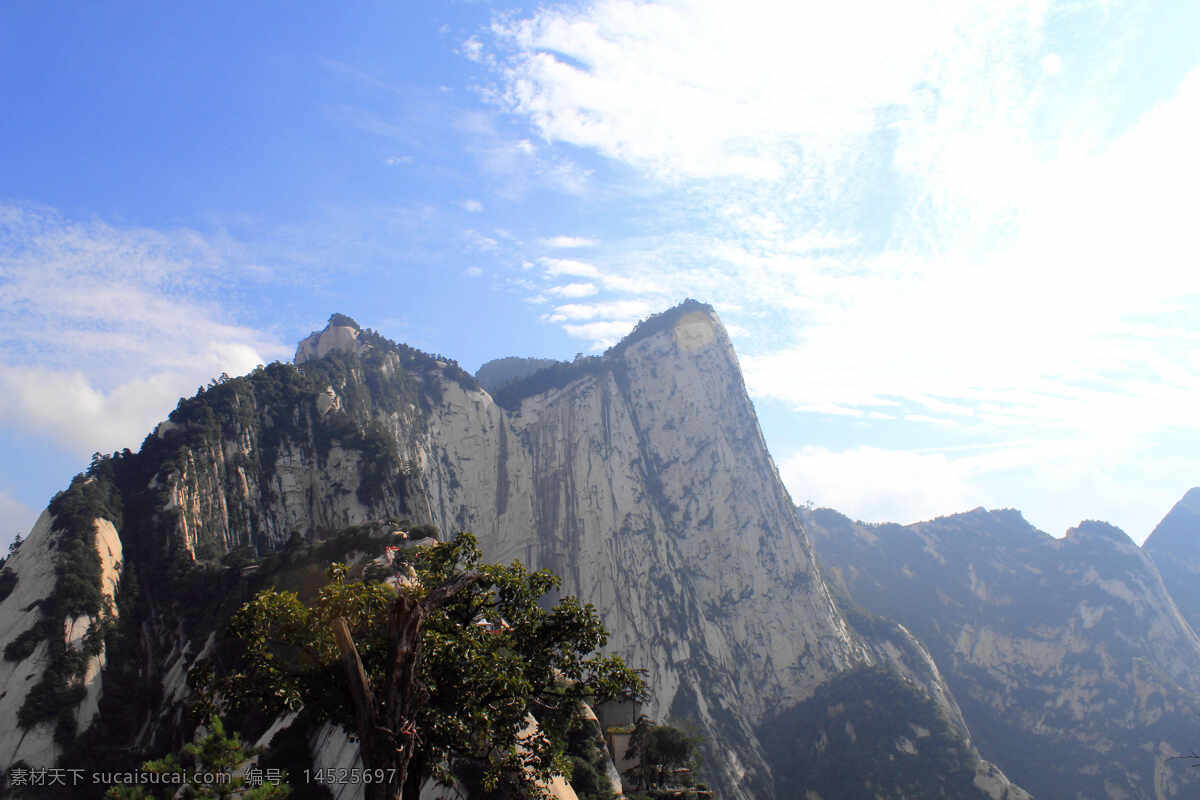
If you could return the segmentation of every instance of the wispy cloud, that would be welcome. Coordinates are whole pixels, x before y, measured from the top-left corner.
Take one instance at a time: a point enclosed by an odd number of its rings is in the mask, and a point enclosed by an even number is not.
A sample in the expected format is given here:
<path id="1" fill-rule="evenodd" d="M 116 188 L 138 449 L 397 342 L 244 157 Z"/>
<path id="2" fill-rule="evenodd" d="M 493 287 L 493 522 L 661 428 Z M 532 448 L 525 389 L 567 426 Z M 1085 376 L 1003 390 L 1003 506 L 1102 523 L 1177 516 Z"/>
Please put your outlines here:
<path id="1" fill-rule="evenodd" d="M 575 282 L 567 284 L 552 286 L 545 290 L 546 293 L 557 297 L 568 298 L 581 298 L 595 295 L 598 291 L 597 287 L 593 283 L 587 282 Z"/>
<path id="2" fill-rule="evenodd" d="M 592 239 L 581 237 L 561 235 L 552 237 L 541 239 L 542 245 L 549 248 L 562 249 L 567 249 L 588 248 L 596 246 L 597 242 Z"/>
<path id="3" fill-rule="evenodd" d="M 164 232 L 67 221 L 52 211 L 12 207 L 0 208 L 0 381 L 11 408 L 3 424 L 40 431 L 79 455 L 138 445 L 148 429 L 174 406 L 175 401 L 221 372 L 238 374 L 288 353 L 279 343 L 231 321 L 228 292 L 234 275 L 223 250 L 193 230 Z"/>
<path id="4" fill-rule="evenodd" d="M 590 322 L 579 324 L 566 324 L 562 327 L 570 336 L 588 341 L 591 345 L 591 350 L 598 351 L 614 344 L 627 334 L 637 322 L 636 317 L 631 319 Z"/>
<path id="5" fill-rule="evenodd" d="M 580 277 L 603 288 L 604 300 L 642 297 L 719 299 L 743 309 L 729 320 L 760 335 L 743 361 L 753 391 L 802 407 L 875 412 L 888 396 L 917 404 L 914 419 L 1022 424 L 1038 421 L 1099 430 L 1119 412 L 1141 429 L 1191 422 L 1185 398 L 1200 386 L 1190 324 L 1181 321 L 1200 295 L 1200 270 L 1191 269 L 1187 192 L 1200 178 L 1189 144 L 1200 132 L 1200 71 L 1188 76 L 1173 96 L 1112 142 L 1081 142 L 1073 133 L 1083 120 L 1053 128 L 1055 146 L 1047 149 L 1038 116 L 1059 99 L 1044 82 L 1061 74 L 1061 56 L 1046 47 L 1049 6 L 1040 2 L 944 3 L 890 10 L 853 3 L 821 8 L 705 2 L 646 4 L 601 0 L 570 11 L 553 9 L 495 24 L 491 35 L 501 81 L 495 95 L 546 139 L 598 152 L 660 181 L 658 234 L 607 242 L 586 260 L 544 257 L 538 262 L 548 278 Z M 928 404 L 931 398 L 954 405 L 950 416 Z M 1164 413 L 1134 413 L 1152 402 Z"/>
<path id="6" fill-rule="evenodd" d="M 548 320 L 556 322 L 590 320 L 606 318 L 635 319 L 648 315 L 656 310 L 652 304 L 644 301 L 628 301 L 601 302 L 586 304 L 567 304 L 558 306 L 547 316 Z"/>
<path id="7" fill-rule="evenodd" d="M 834 415 L 853 424 L 893 423 L 948 437 L 1070 440 L 1055 462 L 1082 481 L 1079 458 L 1111 469 L 1132 445 L 1171 430 L 1195 430 L 1194 398 L 1200 390 L 1200 270 L 1195 269 L 1191 190 L 1200 180 L 1193 142 L 1200 137 L 1200 69 L 1155 87 L 1158 105 L 1138 108 L 1139 94 L 1114 98 L 1135 82 L 1138 66 L 1126 58 L 1133 31 L 1105 3 L 945 2 L 890 7 L 864 1 L 825 5 L 690 0 L 668 3 L 597 0 L 497 20 L 480 50 L 496 78 L 490 98 L 528 126 L 539 148 L 599 155 L 630 180 L 628 195 L 640 211 L 635 234 L 607 235 L 581 259 L 541 258 L 541 296 L 564 275 L 584 279 L 601 289 L 585 309 L 623 301 L 675 302 L 687 296 L 716 301 L 740 336 L 742 364 L 752 393 L 803 412 Z M 914 482 L 904 500 L 882 498 L 859 506 L 942 512 L 976 496 L 983 471 L 955 457 L 862 450 L 847 454 L 809 451 L 790 474 L 816 478 L 825 466 L 840 475 L 869 460 L 875 469 L 945 479 L 949 494 L 929 499 Z M 594 348 L 609 340 L 623 313 L 582 318 L 555 310 L 542 316 L 574 336 L 595 335 Z M 1075 68 L 1082 58 L 1103 70 Z"/>
<path id="8" fill-rule="evenodd" d="M 601 278 L 601 272 L 596 266 L 590 263 L 573 259 L 543 257 L 540 261 L 547 275 L 554 277 L 563 276 L 568 276 L 588 278 Z"/>

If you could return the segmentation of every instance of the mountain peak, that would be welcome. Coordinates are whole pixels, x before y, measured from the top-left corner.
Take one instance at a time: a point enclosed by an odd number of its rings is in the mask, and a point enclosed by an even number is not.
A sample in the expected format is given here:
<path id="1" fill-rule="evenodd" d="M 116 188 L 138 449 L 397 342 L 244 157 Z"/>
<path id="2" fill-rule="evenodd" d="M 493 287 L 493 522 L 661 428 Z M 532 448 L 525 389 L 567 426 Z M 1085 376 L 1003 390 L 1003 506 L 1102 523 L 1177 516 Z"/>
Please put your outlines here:
<path id="1" fill-rule="evenodd" d="M 732 356 L 732 350 L 720 320 L 712 306 L 692 299 L 688 299 L 676 306 L 639 322 L 632 331 L 600 356 L 577 356 L 573 362 L 551 361 L 545 367 L 537 364 L 535 359 L 521 359 L 525 364 L 518 376 L 499 387 L 493 396 L 498 405 L 510 411 L 518 409 L 522 400 L 533 395 L 564 387 L 573 381 L 586 375 L 598 374 L 623 361 L 630 348 L 659 334 L 672 333 L 682 352 L 698 353 L 714 343 L 723 341 Z"/>
<path id="2" fill-rule="evenodd" d="M 354 319 L 346 315 L 336 312 L 331 315 L 325 328 L 320 331 L 315 331 L 299 343 L 293 362 L 298 365 L 308 361 L 318 359 L 333 351 L 354 352 L 357 348 L 357 340 L 362 328 Z"/>
<path id="3" fill-rule="evenodd" d="M 676 306 L 651 316 L 637 324 L 631 332 L 624 337 L 615 345 L 605 352 L 605 356 L 621 354 L 635 343 L 674 326 L 688 314 L 699 313 L 707 315 L 714 324 L 721 326 L 715 310 L 711 305 L 689 298 Z"/>

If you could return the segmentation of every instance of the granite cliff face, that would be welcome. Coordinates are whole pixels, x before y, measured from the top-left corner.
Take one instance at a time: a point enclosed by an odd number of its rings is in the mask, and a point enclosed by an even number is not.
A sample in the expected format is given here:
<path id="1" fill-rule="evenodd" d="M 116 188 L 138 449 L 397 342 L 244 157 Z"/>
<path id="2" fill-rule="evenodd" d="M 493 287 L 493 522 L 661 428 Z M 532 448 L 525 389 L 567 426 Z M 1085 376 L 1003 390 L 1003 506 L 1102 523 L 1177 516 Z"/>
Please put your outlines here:
<path id="1" fill-rule="evenodd" d="M 97 461 L 72 490 L 77 517 L 110 526 L 126 566 L 107 640 L 112 648 L 95 719 L 72 691 L 86 680 L 67 669 L 51 706 L 22 736 L 45 736 L 49 724 L 63 727 L 57 748 L 19 751 L 32 764 L 161 754 L 186 736 L 181 708 L 188 670 L 202 657 L 220 651 L 223 620 L 249 595 L 262 557 L 336 545 L 338 532 L 376 520 L 404 519 L 475 533 L 490 560 L 548 568 L 564 577 L 563 590 L 597 606 L 610 633 L 609 649 L 644 670 L 653 692 L 646 714 L 689 721 L 704 734 L 712 781 L 729 798 L 792 797 L 798 786 L 780 782 L 772 768 L 789 754 L 763 746 L 763 724 L 798 706 L 818 714 L 837 696 L 821 689 L 841 676 L 883 672 L 898 680 L 916 716 L 947 721 L 937 740 L 889 738 L 882 746 L 894 759 L 933 755 L 966 777 L 954 797 L 1021 797 L 997 769 L 980 760 L 949 690 L 922 643 L 891 623 L 849 623 L 830 593 L 762 437 L 728 337 L 711 308 L 692 301 L 645 322 L 602 357 L 582 358 L 520 375 L 490 394 L 455 364 L 391 342 L 339 315 L 299 345 L 295 365 L 274 364 L 241 378 L 220 380 L 179 406 L 136 452 Z M 839 714 L 867 720 L 895 686 L 890 679 L 863 684 L 882 694 Z M 872 797 L 912 797 L 913 785 L 884 783 L 871 787 Z M 5 616 L 21 601 L 14 592 L 0 607 Z M 58 612 L 50 604 L 40 610 L 51 623 Z"/>
<path id="2" fill-rule="evenodd" d="M 1187 761 L 1171 757 L 1191 752 L 1200 738 L 1200 641 L 1177 609 L 1154 565 L 1123 532 L 1104 523 L 1084 522 L 1060 541 L 1032 528 L 1016 511 L 976 511 L 909 526 L 860 524 L 830 510 L 805 511 L 805 520 L 830 579 L 866 609 L 904 624 L 927 646 L 952 689 L 980 749 L 1035 796 L 1061 798 L 1161 798 L 1194 796 L 1200 780 Z"/>

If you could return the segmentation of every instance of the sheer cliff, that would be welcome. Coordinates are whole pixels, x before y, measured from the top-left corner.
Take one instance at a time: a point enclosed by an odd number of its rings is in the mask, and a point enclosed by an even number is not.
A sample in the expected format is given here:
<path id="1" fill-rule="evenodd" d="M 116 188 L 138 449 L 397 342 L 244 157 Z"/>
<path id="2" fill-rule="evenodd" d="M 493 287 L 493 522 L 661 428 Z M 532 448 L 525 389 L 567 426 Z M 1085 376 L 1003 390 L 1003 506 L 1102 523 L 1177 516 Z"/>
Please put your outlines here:
<path id="1" fill-rule="evenodd" d="M 830 580 L 866 609 L 904 624 L 927 646 L 950 686 L 980 749 L 1035 796 L 1061 798 L 1161 798 L 1194 796 L 1200 781 L 1189 761 L 1171 757 L 1192 752 L 1200 738 L 1200 640 L 1180 614 L 1153 564 L 1122 531 L 1100 522 L 1085 522 L 1058 540 L 1033 528 L 1016 511 L 975 511 L 908 526 L 858 524 L 831 510 L 804 511 L 805 521 Z"/>
<path id="2" fill-rule="evenodd" d="M 201 657 L 222 651 L 222 623 L 257 584 L 266 558 L 283 559 L 298 581 L 317 567 L 287 561 L 368 546 L 372 521 L 406 520 L 475 533 L 490 560 L 550 569 L 564 578 L 563 590 L 597 606 L 611 635 L 608 648 L 643 670 L 653 691 L 646 714 L 685 721 L 703 734 L 711 777 L 726 798 L 796 797 L 805 787 L 778 779 L 774 767 L 789 754 L 763 742 L 764 723 L 802 705 L 807 712 L 840 704 L 839 693 L 823 690 L 833 678 L 883 669 L 898 680 L 863 681 L 876 695 L 843 713 L 868 719 L 895 689 L 926 719 L 946 719 L 940 738 L 885 742 L 890 757 L 945 756 L 965 778 L 952 797 L 1021 797 L 997 769 L 978 759 L 962 717 L 927 651 L 906 630 L 849 624 L 829 591 L 808 540 L 766 448 L 729 339 L 711 307 L 691 301 L 644 322 L 607 354 L 519 373 L 492 395 L 452 361 L 395 344 L 341 315 L 299 345 L 294 365 L 273 364 L 240 378 L 218 380 L 177 407 L 140 448 L 97 460 L 68 492 L 79 520 L 74 537 L 100 519 L 118 542 L 120 585 L 111 614 L 101 599 L 85 608 L 96 627 L 92 658 L 108 657 L 95 712 L 86 710 L 77 690 L 86 680 L 75 659 L 63 659 L 48 702 L 0 756 L 5 764 L 132 758 L 131 753 L 159 755 L 185 736 L 181 702 L 187 695 L 186 675 Z M 48 643 L 62 615 L 53 602 L 30 606 L 29 583 L 51 597 L 64 585 L 63 575 L 28 578 L 58 556 L 28 558 L 0 612 L 13 630 L 29 622 Z M 42 671 L 32 654 L 16 652 L 2 702 L 24 709 Z M 909 797 L 912 785 L 884 783 L 870 790 L 877 797 Z M 90 563 L 78 579 L 96 583 Z"/>

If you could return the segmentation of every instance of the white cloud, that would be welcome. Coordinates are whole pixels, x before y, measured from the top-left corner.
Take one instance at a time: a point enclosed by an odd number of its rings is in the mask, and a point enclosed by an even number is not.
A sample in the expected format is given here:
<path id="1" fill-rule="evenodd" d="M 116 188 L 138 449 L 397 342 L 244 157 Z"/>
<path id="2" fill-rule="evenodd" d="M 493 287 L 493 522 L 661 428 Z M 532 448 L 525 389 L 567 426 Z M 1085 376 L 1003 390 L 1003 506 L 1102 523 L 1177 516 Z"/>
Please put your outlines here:
<path id="1" fill-rule="evenodd" d="M 460 204 L 462 209 L 470 213 L 479 213 L 483 211 L 484 207 L 480 201 L 473 199 L 466 199 Z"/>
<path id="2" fill-rule="evenodd" d="M 483 44 L 474 37 L 470 37 L 462 43 L 461 50 L 465 57 L 474 62 L 482 62 L 484 58 Z"/>
<path id="3" fill-rule="evenodd" d="M 541 239 L 542 245 L 546 247 L 560 249 L 588 248 L 596 246 L 597 242 L 588 238 L 561 235 L 552 237 Z"/>
<path id="4" fill-rule="evenodd" d="M 542 257 L 539 261 L 548 276 L 554 277 L 565 276 L 588 278 L 598 278 L 602 277 L 599 269 L 591 263 L 573 259 Z"/>
<path id="5" fill-rule="evenodd" d="M 464 270 L 464 274 L 469 277 L 480 277 L 483 273 L 483 269 L 477 266 L 472 266 Z"/>
<path id="6" fill-rule="evenodd" d="M 896 522 L 906 524 L 989 504 L 986 495 L 972 484 L 965 470 L 942 454 L 923 454 L 866 447 L 837 452 L 820 447 L 807 447 L 780 462 L 780 474 L 795 503 L 802 504 L 810 501 L 818 506 L 834 508 L 850 517 L 868 522 Z"/>
<path id="7" fill-rule="evenodd" d="M 501 196 L 514 201 L 525 196 L 536 186 L 543 186 L 571 195 L 581 195 L 587 191 L 592 172 L 573 161 L 539 147 L 527 138 L 513 139 L 504 137 L 496 129 L 490 118 L 479 114 L 463 115 L 458 124 L 459 130 L 470 135 L 471 140 L 467 147 L 484 173 L 496 179 L 493 189 Z"/>
<path id="8" fill-rule="evenodd" d="M 636 323 L 636 319 L 602 321 L 577 324 L 564 324 L 563 328 L 567 334 L 573 337 L 590 341 L 592 351 L 601 350 L 614 344 L 630 332 Z"/>
<path id="9" fill-rule="evenodd" d="M 970 66 L 972 78 L 986 71 L 1003 81 L 1040 39 L 1045 4 L 1031 0 L 973 5 L 947 0 L 919 5 L 883 5 L 865 0 L 824 5 L 747 2 L 734 7 L 718 0 L 684 0 L 669 4 L 649 4 L 623 0 L 601 0 L 577 9 L 548 9 L 525 19 L 500 21 L 493 26 L 494 43 L 503 56 L 503 86 L 497 94 L 510 110 L 526 115 L 545 139 L 570 142 L 669 177 L 750 177 L 772 180 L 790 169 L 797 155 L 794 145 L 871 132 L 879 107 L 910 106 L 921 85 L 951 83 L 955 70 Z M 822 155 L 806 146 L 804 159 Z"/>
<path id="10" fill-rule="evenodd" d="M 464 232 L 464 236 L 472 249 L 482 252 L 493 252 L 499 249 L 499 242 L 496 238 L 486 235 L 474 230 L 468 230 Z"/>
<path id="11" fill-rule="evenodd" d="M 152 426 L 174 407 L 176 400 L 222 372 L 237 374 L 290 353 L 281 344 L 252 330 L 227 322 L 227 291 L 233 276 L 223 253 L 198 233 L 185 230 L 164 233 L 142 229 L 119 229 L 99 223 L 70 223 L 51 211 L 6 207 L 0 209 L 0 384 L 10 404 L 3 424 L 42 432 L 70 451 L 82 455 L 128 447 L 135 449 Z"/>
<path id="12" fill-rule="evenodd" d="M 626 300 L 585 304 L 568 304 L 555 307 L 552 314 L 549 318 L 554 321 L 572 321 L 593 320 L 599 318 L 617 318 L 622 320 L 647 316 L 656 309 L 649 303 L 644 301 Z"/>
<path id="13" fill-rule="evenodd" d="M 580 298 L 590 296 L 595 294 L 599 291 L 593 283 L 583 282 L 576 282 L 563 285 L 553 286 L 545 290 L 547 294 L 567 298 Z"/>

